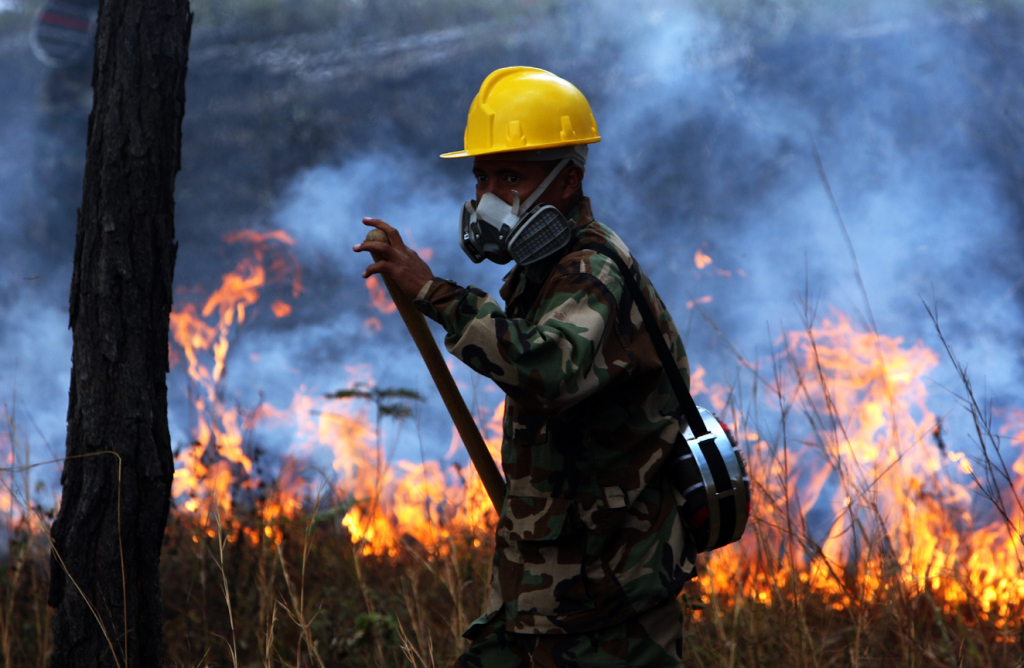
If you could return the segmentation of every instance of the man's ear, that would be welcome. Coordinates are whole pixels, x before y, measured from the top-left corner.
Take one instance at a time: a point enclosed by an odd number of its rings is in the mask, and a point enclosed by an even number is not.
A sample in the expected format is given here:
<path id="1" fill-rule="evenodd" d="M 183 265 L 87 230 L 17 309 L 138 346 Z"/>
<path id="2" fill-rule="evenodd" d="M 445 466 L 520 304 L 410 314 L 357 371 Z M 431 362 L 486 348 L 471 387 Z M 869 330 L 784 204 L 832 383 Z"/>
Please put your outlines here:
<path id="1" fill-rule="evenodd" d="M 562 198 L 567 200 L 573 198 L 574 195 L 582 189 L 582 183 L 585 171 L 582 167 L 574 163 L 571 163 L 564 168 L 561 176 Z"/>

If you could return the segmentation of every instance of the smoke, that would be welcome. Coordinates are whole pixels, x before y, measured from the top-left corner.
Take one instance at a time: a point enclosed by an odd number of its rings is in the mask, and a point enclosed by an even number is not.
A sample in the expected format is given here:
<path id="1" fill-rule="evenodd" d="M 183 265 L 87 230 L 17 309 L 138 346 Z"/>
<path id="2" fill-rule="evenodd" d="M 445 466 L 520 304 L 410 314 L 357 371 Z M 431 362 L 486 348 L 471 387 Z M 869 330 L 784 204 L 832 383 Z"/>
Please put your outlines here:
<path id="1" fill-rule="evenodd" d="M 1001 56 L 978 38 L 999 30 L 995 16 L 940 14 L 923 6 L 893 11 L 874 6 L 850 26 L 841 16 L 817 15 L 799 24 L 778 18 L 776 36 L 764 40 L 697 13 L 667 6 L 646 12 L 603 3 L 595 14 L 580 20 L 582 38 L 576 44 L 563 42 L 527 64 L 548 68 L 578 84 L 592 101 L 604 141 L 592 147 L 585 185 L 599 219 L 613 226 L 634 250 L 687 335 L 691 362 L 703 365 L 717 381 L 736 382 L 736 363 L 722 335 L 747 359 L 756 360 L 783 330 L 802 329 L 806 321 L 840 309 L 882 334 L 941 348 L 925 304 L 937 308 L 944 330 L 991 396 L 1018 402 L 1021 388 L 1021 209 L 1006 187 L 1019 181 L 1008 165 L 989 160 L 978 129 L 1001 123 L 1009 140 L 1016 120 L 1000 120 L 985 95 L 984 75 Z M 501 280 L 465 260 L 454 239 L 458 205 L 472 194 L 472 179 L 440 172 L 435 148 L 425 137 L 421 146 L 396 145 L 308 171 L 296 180 L 276 220 L 351 281 L 362 267 L 338 238 L 359 239 L 361 215 L 383 216 L 415 241 L 432 248 L 435 273 L 496 292 Z M 951 406 L 955 399 L 943 389 L 957 387 L 949 364 L 932 375 L 939 405 Z M 389 330 L 402 328 L 395 317 L 387 323 L 389 350 L 412 349 Z M 709 269 L 697 271 L 692 258 L 699 247 L 715 260 Z M 699 317 L 688 303 L 711 296 Z M 438 123 L 461 124 L 462 119 L 430 119 L 425 135 Z M 475 91 L 464 92 L 465 107 Z"/>
<path id="2" fill-rule="evenodd" d="M 456 244 L 458 207 L 474 193 L 468 162 L 439 160 L 436 154 L 458 148 L 467 107 L 481 80 L 495 67 L 528 63 L 572 80 L 591 100 L 603 140 L 592 147 L 584 185 L 598 219 L 616 229 L 645 267 L 683 332 L 692 363 L 706 367 L 710 381 L 738 382 L 733 348 L 749 360 L 763 358 L 783 330 L 802 329 L 807 313 L 820 318 L 836 307 L 884 334 L 941 348 L 922 301 L 937 307 L 945 333 L 979 385 L 999 404 L 1021 403 L 1024 278 L 1023 86 L 1014 64 L 1020 62 L 1019 12 L 1009 9 L 940 10 L 928 4 L 802 8 L 795 3 L 736 4 L 731 15 L 702 12 L 694 5 L 664 2 L 642 6 L 600 2 L 571 4 L 546 19 L 504 26 L 508 37 L 430 55 L 399 73 L 347 74 L 314 83 L 253 67 L 234 97 L 257 100 L 259 130 L 214 114 L 225 96 L 212 59 L 197 58 L 191 71 L 184 168 L 179 184 L 179 284 L 211 289 L 228 269 L 218 236 L 238 227 L 283 228 L 295 239 L 307 289 L 288 318 L 256 317 L 233 342 L 227 385 L 232 400 L 250 408 L 262 401 L 284 408 L 300 387 L 313 395 L 343 388 L 357 369 L 371 368 L 377 386 L 412 388 L 429 397 L 396 441 L 396 458 L 441 457 L 449 448 L 451 425 L 399 317 L 374 310 L 360 274 L 370 259 L 350 250 L 365 234 L 362 216 L 384 217 L 415 248 L 428 249 L 435 274 L 497 293 L 507 267 L 471 264 Z M 23 197 L 34 150 L 24 137 L 39 135 L 23 109 L 0 124 L 0 259 L 0 391 L 13 391 L 59 451 L 66 401 L 70 339 L 63 324 L 70 246 L 42 286 L 23 279 L 35 271 L 22 260 L 34 248 Z M 181 445 L 191 439 L 183 369 L 171 371 L 172 437 Z M 502 396 L 457 362 L 454 375 L 484 411 Z M 953 370 L 945 363 L 932 373 L 935 414 L 955 406 Z M 230 160 L 201 147 L 201 138 L 262 135 Z M 345 132 L 300 139 L 290 122 L 299 117 L 328 118 Z M 299 98 L 283 123 L 273 110 L 274 95 Z M 260 163 L 265 193 L 243 189 L 256 179 L 247 163 Z M 264 446 L 284 452 L 288 439 L 268 436 Z M 702 270 L 693 261 L 698 248 L 714 261 Z M 826 178 L 846 232 L 824 187 Z M 262 98 L 261 86 L 280 87 Z M 300 153 L 312 144 L 316 158 Z"/>
<path id="3" fill-rule="evenodd" d="M 70 282 L 70 262 L 40 262 L 39 243 L 48 233 L 33 199 L 39 188 L 33 177 L 38 144 L 34 130 L 36 110 L 24 101 L 35 99 L 38 74 L 42 68 L 32 61 L 27 44 L 6 36 L 0 39 L 0 87 L 4 92 L 0 97 L 0 430 L 7 432 L 0 439 L 0 466 L 36 464 L 57 459 L 62 455 L 70 378 L 71 335 L 67 327 L 67 287 Z M 60 491 L 55 466 L 33 470 L 32 494 L 46 506 L 52 506 Z M 13 434 L 25 450 L 10 446 Z M 8 3 L 7 10 L 17 10 L 20 3 Z M 27 493 L 19 487 L 17 495 Z M 74 209 L 67 214 L 73 219 Z"/>

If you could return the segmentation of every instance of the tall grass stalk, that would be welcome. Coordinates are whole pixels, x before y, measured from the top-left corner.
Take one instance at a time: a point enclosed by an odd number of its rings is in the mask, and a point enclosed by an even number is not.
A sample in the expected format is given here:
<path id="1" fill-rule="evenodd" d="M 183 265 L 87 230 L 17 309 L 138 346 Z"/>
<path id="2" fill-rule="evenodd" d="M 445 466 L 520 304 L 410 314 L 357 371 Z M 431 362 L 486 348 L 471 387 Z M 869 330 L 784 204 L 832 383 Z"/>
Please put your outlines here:
<path id="1" fill-rule="evenodd" d="M 326 668 L 318 648 L 318 641 L 314 640 L 311 626 L 316 613 L 309 617 L 306 611 L 305 586 L 306 568 L 311 546 L 312 531 L 320 504 L 319 494 L 311 512 L 310 519 L 303 534 L 302 556 L 299 583 L 297 587 L 293 585 L 281 548 L 278 545 L 277 554 L 287 588 L 290 603 L 280 603 L 282 607 L 300 631 L 299 640 L 296 650 L 296 668 L 301 665 L 302 647 L 303 642 L 319 668 Z"/>
<path id="2" fill-rule="evenodd" d="M 219 513 L 215 513 L 214 517 L 217 528 L 216 535 L 216 544 L 217 552 L 214 558 L 214 562 L 221 576 L 222 593 L 226 606 L 231 634 L 230 640 L 225 639 L 229 649 L 233 668 L 238 668 L 238 654 L 236 633 L 230 593 L 231 587 L 224 566 L 225 561 L 224 548 L 227 542 L 227 538 L 223 531 L 223 527 Z"/>
<path id="3" fill-rule="evenodd" d="M 33 544 L 30 534 L 26 534 L 24 538 L 20 540 L 13 536 L 8 539 L 7 568 L 7 581 L 0 604 L 0 650 L 3 654 L 4 668 L 14 668 L 13 646 L 15 634 L 15 603 L 30 561 Z M 9 531 L 18 531 L 18 524 L 23 529 L 27 527 L 26 517 L 15 521 L 14 513 L 18 506 L 30 507 L 29 491 L 30 451 L 27 444 L 23 444 L 19 435 L 14 415 L 5 409 L 3 419 L 10 450 L 11 467 L 8 480 L 0 476 L 0 491 L 5 491 L 11 502 L 6 520 L 6 526 Z M 21 496 L 17 495 L 20 487 L 12 482 L 19 468 L 22 478 L 20 484 Z M 17 466 L 20 458 L 22 465 Z"/>

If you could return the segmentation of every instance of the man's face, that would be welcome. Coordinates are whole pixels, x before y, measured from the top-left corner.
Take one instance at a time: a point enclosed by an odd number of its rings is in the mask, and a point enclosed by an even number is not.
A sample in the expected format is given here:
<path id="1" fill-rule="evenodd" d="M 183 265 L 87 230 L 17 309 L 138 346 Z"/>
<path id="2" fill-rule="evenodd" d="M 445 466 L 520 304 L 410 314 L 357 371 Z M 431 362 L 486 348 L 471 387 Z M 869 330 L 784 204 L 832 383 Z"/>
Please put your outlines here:
<path id="1" fill-rule="evenodd" d="M 474 158 L 473 172 L 476 179 L 476 200 L 479 201 L 487 193 L 493 194 L 509 205 L 513 204 L 513 191 L 517 192 L 521 202 L 526 200 L 547 176 L 553 166 L 548 162 L 513 160 L 487 156 Z M 543 202 L 554 188 L 550 188 L 539 201 Z"/>

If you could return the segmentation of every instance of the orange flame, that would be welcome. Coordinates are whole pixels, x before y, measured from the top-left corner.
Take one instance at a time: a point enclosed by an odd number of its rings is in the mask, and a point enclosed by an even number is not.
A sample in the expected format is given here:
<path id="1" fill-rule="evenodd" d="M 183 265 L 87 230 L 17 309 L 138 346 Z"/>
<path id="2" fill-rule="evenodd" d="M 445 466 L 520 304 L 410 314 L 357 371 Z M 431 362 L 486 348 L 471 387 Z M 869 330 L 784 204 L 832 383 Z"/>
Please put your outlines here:
<path id="1" fill-rule="evenodd" d="M 767 603 L 794 578 L 831 597 L 836 610 L 872 599 L 895 581 L 911 591 L 930 591 L 944 601 L 947 611 L 974 598 L 985 612 L 1005 616 L 1024 602 L 1024 582 L 1013 541 L 1019 541 L 1021 520 L 1018 504 L 1009 529 L 1003 521 L 972 516 L 967 460 L 961 453 L 945 453 L 931 441 L 938 421 L 926 406 L 925 374 L 939 362 L 936 354 L 920 342 L 908 347 L 899 339 L 857 330 L 846 316 L 838 314 L 818 327 L 788 336 L 784 359 L 790 362 L 789 370 L 772 389 L 778 402 L 799 408 L 811 421 L 804 441 L 787 456 L 758 436 L 747 459 L 750 477 L 756 485 L 752 524 L 740 542 L 712 553 L 700 581 L 705 593 L 742 594 Z M 785 532 L 785 527 L 802 526 L 813 508 L 828 507 L 832 519 L 809 526 L 805 536 Z M 1024 471 L 1024 455 L 1017 459 L 1014 489 L 1019 500 Z M 775 545 L 784 558 L 767 563 L 759 545 Z M 695 391 L 708 392 L 699 368 L 692 379 Z M 714 387 L 711 401 L 720 412 L 724 388 Z M 739 426 L 744 417 L 736 411 L 734 423 Z"/>
<path id="2" fill-rule="evenodd" d="M 377 275 L 372 275 L 366 281 L 366 285 L 371 297 L 371 302 L 382 314 L 389 314 L 396 311 L 397 307 L 385 290 L 382 283 Z"/>
<path id="3" fill-rule="evenodd" d="M 267 259 L 274 249 L 267 241 L 290 244 L 292 240 L 281 232 L 259 235 L 245 231 L 228 236 L 228 240 L 254 244 L 253 257 L 242 260 L 198 311 L 194 304 L 186 304 L 171 315 L 173 340 L 188 363 L 188 372 L 200 395 L 192 400 L 198 414 L 193 444 L 179 455 L 172 492 L 184 511 L 205 518 L 217 511 L 222 522 L 230 518 L 237 491 L 258 487 L 252 461 L 242 448 L 242 433 L 261 424 L 288 425 L 296 431 L 292 452 L 308 456 L 325 449 L 332 454 L 337 496 L 353 504 L 342 521 L 362 554 L 392 555 L 412 543 L 434 552 L 447 551 L 447 541 L 455 535 L 472 535 L 497 521 L 483 485 L 474 471 L 435 462 L 389 462 L 381 447 L 384 434 L 375 427 L 368 406 L 356 402 L 315 397 L 300 388 L 290 406 L 281 410 L 265 404 L 243 418 L 238 408 L 225 408 L 223 388 L 230 332 L 244 321 L 248 310 L 256 304 L 269 279 L 284 282 L 298 273 L 274 272 L 274 266 L 289 267 L 293 261 L 279 256 L 267 270 Z M 282 541 L 281 521 L 295 516 L 314 492 L 300 474 L 298 460 L 288 455 L 271 494 L 260 505 L 261 531 L 241 526 L 242 532 L 255 543 L 265 538 Z M 375 276 L 367 282 L 374 305 L 385 314 L 396 309 Z M 349 368 L 353 387 L 374 388 L 368 367 Z M 489 444 L 496 458 L 500 449 L 500 417 L 496 413 L 489 427 L 492 434 Z M 279 317 L 292 307 L 282 300 L 271 307 Z M 370 318 L 365 325 L 380 330 L 380 319 Z M 302 289 L 295 277 L 293 295 Z"/>
<path id="4" fill-rule="evenodd" d="M 447 553 L 447 540 L 456 535 L 477 535 L 494 526 L 496 518 L 485 489 L 474 469 L 463 469 L 454 464 L 444 468 L 437 460 L 418 463 L 401 460 L 392 465 L 387 461 L 380 438 L 365 408 L 355 408 L 350 401 L 335 399 L 323 402 L 298 393 L 289 409 L 279 414 L 296 423 L 304 449 L 330 448 L 333 455 L 333 468 L 338 477 L 337 494 L 355 503 L 342 522 L 364 555 L 395 555 L 411 543 L 438 554 Z M 503 406 L 499 406 L 485 427 L 486 442 L 496 460 L 500 461 L 500 423 Z"/>
<path id="5" fill-rule="evenodd" d="M 0 432 L 0 514 L 4 515 L 3 519 L 7 527 L 10 528 L 17 524 L 20 514 L 12 496 L 15 458 L 13 445 L 7 433 Z"/>
<path id="6" fill-rule="evenodd" d="M 292 313 L 292 306 L 282 300 L 276 300 L 271 306 L 272 311 L 277 318 L 284 318 Z"/>
<path id="7" fill-rule="evenodd" d="M 269 276 L 272 282 L 290 282 L 292 295 L 296 297 L 302 292 L 301 271 L 296 260 L 286 247 L 295 243 L 284 231 L 274 231 L 263 234 L 248 230 L 230 233 L 224 239 L 230 243 L 242 242 L 251 245 L 252 256 L 241 259 L 234 270 L 224 275 L 221 286 L 206 299 L 200 311 L 192 302 L 175 309 L 170 316 L 170 336 L 188 362 L 188 376 L 199 392 L 192 400 L 198 416 L 192 444 L 178 455 L 177 460 L 181 465 L 175 472 L 171 495 L 176 498 L 188 497 L 182 505 L 186 511 L 207 516 L 215 510 L 223 517 L 230 517 L 232 502 L 231 486 L 237 483 L 233 470 L 239 470 L 247 476 L 252 473 L 252 459 L 244 452 L 239 408 L 226 408 L 219 392 L 226 370 L 230 331 L 245 322 L 249 308 L 256 304 Z M 277 318 L 290 314 L 291 306 L 279 299 L 271 308 Z M 172 348 L 169 362 L 180 356 Z M 216 321 L 207 322 L 216 313 Z"/>

